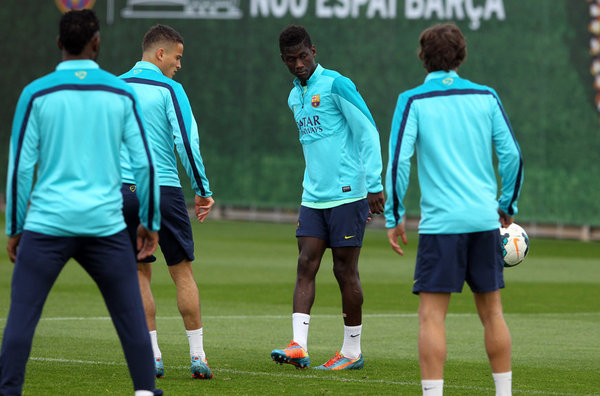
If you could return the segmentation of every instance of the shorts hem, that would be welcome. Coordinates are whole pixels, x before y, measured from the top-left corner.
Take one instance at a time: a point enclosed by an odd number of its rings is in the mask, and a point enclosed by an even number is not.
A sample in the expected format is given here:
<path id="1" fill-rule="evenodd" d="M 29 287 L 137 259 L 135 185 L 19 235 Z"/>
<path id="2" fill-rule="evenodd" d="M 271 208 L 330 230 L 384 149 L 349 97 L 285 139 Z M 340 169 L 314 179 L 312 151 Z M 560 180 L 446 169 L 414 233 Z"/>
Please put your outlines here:
<path id="1" fill-rule="evenodd" d="M 171 260 L 170 260 L 166 262 L 167 266 L 173 266 L 178 264 L 185 260 L 192 262 L 196 258 L 192 255 L 191 257 L 186 254 L 182 254 L 182 255 L 175 256 L 175 260 L 170 257 Z M 165 259 L 166 261 L 166 256 Z"/>
<path id="2" fill-rule="evenodd" d="M 506 286 L 503 285 L 499 285 L 501 286 L 497 286 L 497 287 L 484 290 L 477 290 L 471 289 L 473 293 L 480 293 L 478 294 L 485 293 L 489 293 L 494 292 L 498 290 L 502 289 Z"/>

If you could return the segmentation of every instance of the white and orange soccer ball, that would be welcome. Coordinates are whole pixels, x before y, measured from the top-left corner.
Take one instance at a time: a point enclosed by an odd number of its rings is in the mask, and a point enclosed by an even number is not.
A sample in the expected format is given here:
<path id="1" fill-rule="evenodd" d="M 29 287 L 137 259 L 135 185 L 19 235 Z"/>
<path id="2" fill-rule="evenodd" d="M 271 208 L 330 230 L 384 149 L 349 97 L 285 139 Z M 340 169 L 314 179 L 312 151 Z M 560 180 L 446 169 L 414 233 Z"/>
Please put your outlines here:
<path id="1" fill-rule="evenodd" d="M 502 254 L 505 262 L 505 267 L 512 267 L 517 265 L 523 261 L 527 255 L 529 250 L 529 239 L 527 234 L 523 228 L 515 223 L 513 223 L 506 228 L 500 228 L 501 240 L 503 250 Z"/>

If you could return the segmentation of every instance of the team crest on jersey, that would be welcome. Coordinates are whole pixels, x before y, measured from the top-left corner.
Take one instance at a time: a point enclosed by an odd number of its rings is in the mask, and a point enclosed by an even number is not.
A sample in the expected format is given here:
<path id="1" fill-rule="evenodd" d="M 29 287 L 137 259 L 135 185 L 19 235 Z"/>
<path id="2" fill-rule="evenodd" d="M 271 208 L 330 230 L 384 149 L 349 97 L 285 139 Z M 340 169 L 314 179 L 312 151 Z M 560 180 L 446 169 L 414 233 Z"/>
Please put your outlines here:
<path id="1" fill-rule="evenodd" d="M 447 77 L 449 78 L 445 78 L 442 82 L 446 85 L 452 85 L 453 83 L 453 78 Z"/>
<path id="2" fill-rule="evenodd" d="M 73 10 L 90 9 L 94 6 L 95 0 L 55 0 L 55 4 L 62 13 L 66 13 L 68 11 Z"/>
<path id="3" fill-rule="evenodd" d="M 142 72 L 142 69 L 137 69 L 133 71 L 133 74 L 138 74 Z"/>
<path id="4" fill-rule="evenodd" d="M 82 80 L 87 76 L 87 72 L 85 71 L 78 71 L 74 73 L 76 77 Z"/>
<path id="5" fill-rule="evenodd" d="M 319 107 L 320 103 L 321 103 L 320 99 L 320 95 L 313 95 L 311 101 L 311 103 L 312 107 L 316 108 Z"/>

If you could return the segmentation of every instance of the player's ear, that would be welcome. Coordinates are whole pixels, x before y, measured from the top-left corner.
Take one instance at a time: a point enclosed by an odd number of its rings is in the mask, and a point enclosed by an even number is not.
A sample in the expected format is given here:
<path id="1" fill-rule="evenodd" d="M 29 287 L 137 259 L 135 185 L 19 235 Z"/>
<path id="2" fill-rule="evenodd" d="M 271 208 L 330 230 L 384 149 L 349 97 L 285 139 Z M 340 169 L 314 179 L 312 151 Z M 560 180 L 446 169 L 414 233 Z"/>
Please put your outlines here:
<path id="1" fill-rule="evenodd" d="M 156 49 L 155 54 L 155 58 L 160 61 L 162 61 L 164 57 L 166 52 L 164 48 L 162 47 L 160 47 Z"/>
<path id="2" fill-rule="evenodd" d="M 92 48 L 95 53 L 97 53 L 99 52 L 100 42 L 100 31 L 96 32 L 91 41 L 92 41 Z"/>
<path id="3" fill-rule="evenodd" d="M 313 57 L 316 57 L 317 53 L 316 48 L 313 44 L 312 48 L 311 46 L 311 50 Z"/>

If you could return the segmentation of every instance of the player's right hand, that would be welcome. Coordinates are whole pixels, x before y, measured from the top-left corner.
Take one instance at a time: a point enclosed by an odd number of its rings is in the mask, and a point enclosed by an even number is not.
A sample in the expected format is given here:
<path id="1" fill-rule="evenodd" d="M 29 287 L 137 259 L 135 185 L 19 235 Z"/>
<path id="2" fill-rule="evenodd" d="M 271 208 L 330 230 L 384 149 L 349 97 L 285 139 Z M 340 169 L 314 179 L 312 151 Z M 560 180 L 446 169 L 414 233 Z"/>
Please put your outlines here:
<path id="1" fill-rule="evenodd" d="M 214 204 L 214 200 L 211 196 L 207 197 L 203 197 L 201 196 L 195 195 L 195 211 L 198 221 L 203 222 L 209 214 L 211 209 Z"/>
<path id="2" fill-rule="evenodd" d="M 22 234 L 18 234 L 9 238 L 7 244 L 7 250 L 10 260 L 14 263 L 16 259 L 17 250 L 21 237 Z"/>

